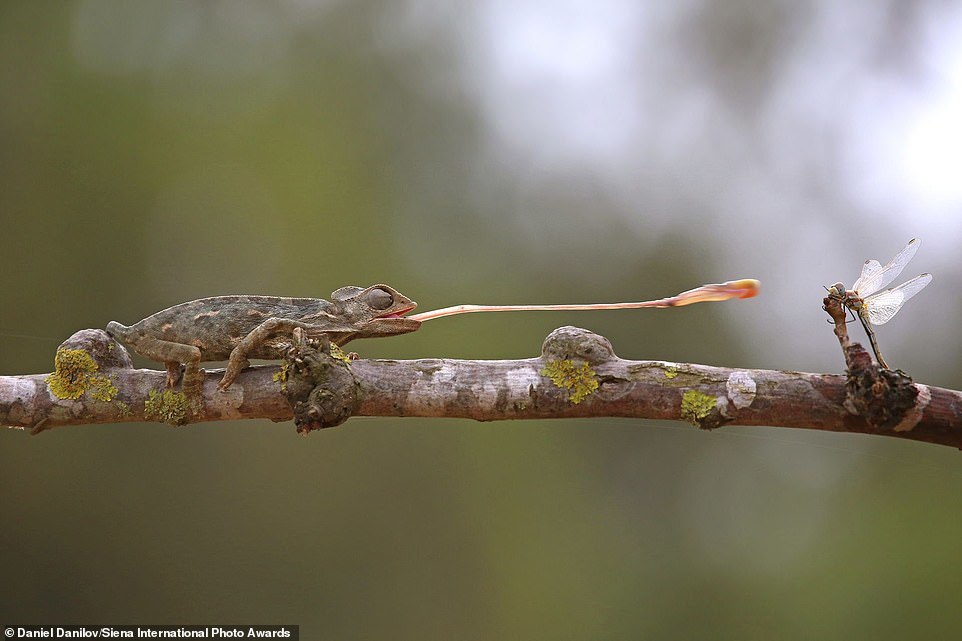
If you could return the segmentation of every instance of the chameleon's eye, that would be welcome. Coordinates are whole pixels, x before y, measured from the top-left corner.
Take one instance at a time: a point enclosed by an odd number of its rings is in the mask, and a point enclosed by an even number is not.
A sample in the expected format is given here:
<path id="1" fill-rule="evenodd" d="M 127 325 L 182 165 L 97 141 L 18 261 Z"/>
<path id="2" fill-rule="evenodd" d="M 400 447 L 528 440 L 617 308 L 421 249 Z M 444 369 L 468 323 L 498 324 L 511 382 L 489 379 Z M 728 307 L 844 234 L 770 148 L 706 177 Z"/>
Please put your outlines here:
<path id="1" fill-rule="evenodd" d="M 393 295 L 385 290 L 379 288 L 375 288 L 370 291 L 365 298 L 368 305 L 372 308 L 378 310 L 388 309 L 394 303 L 394 299 Z"/>

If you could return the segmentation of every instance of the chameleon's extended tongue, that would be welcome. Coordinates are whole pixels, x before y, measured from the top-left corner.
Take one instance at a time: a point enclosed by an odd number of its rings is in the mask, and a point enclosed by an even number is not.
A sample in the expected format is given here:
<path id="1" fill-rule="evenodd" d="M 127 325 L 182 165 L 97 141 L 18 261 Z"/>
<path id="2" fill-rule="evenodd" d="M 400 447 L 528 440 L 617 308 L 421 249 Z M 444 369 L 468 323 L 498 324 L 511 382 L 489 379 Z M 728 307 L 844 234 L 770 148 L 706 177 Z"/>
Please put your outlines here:
<path id="1" fill-rule="evenodd" d="M 541 305 L 508 305 L 504 306 L 484 305 L 461 305 L 425 312 L 406 317 L 421 322 L 452 315 L 476 312 L 515 311 L 566 311 L 627 309 L 677 307 L 700 302 L 725 301 L 734 298 L 749 298 L 757 295 L 761 284 L 757 279 L 741 279 L 717 284 L 710 284 L 686 291 L 672 297 L 649 301 L 617 303 Z"/>

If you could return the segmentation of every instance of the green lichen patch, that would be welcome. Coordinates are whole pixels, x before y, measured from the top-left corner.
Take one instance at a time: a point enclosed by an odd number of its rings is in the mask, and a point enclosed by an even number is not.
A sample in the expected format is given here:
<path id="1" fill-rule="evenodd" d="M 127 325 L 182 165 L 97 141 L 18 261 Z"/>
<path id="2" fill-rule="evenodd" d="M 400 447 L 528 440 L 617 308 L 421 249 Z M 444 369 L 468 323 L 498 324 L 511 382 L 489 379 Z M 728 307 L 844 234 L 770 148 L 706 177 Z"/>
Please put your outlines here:
<path id="1" fill-rule="evenodd" d="M 280 383 L 281 390 L 282 392 L 286 391 L 290 367 L 290 362 L 285 360 L 280 365 L 280 370 L 272 375 L 272 380 Z"/>
<path id="2" fill-rule="evenodd" d="M 81 349 L 58 349 L 55 356 L 55 363 L 54 372 L 47 377 L 46 381 L 52 393 L 58 398 L 75 400 L 81 397 L 90 385 L 90 377 L 100 368 L 92 357 L 85 351 Z"/>
<path id="3" fill-rule="evenodd" d="M 599 384 L 595 374 L 587 362 L 583 362 L 578 366 L 568 359 L 549 361 L 540 372 L 543 376 L 548 377 L 556 386 L 567 391 L 570 401 L 574 404 L 578 404 L 598 389 Z"/>
<path id="4" fill-rule="evenodd" d="M 102 376 L 98 375 L 91 377 L 91 386 L 90 391 L 91 397 L 99 401 L 108 402 L 112 401 L 118 393 L 118 389 L 113 382 L 112 377 L 108 376 Z"/>
<path id="5" fill-rule="evenodd" d="M 129 407 L 127 403 L 118 400 L 113 404 L 117 410 L 118 414 L 121 418 L 126 418 L 131 416 L 132 412 Z"/>
<path id="6" fill-rule="evenodd" d="M 144 413 L 145 419 L 163 422 L 173 425 L 182 425 L 186 423 L 190 408 L 189 402 L 185 393 L 169 390 L 159 393 L 155 390 L 150 390 L 148 398 L 145 402 Z"/>
<path id="7" fill-rule="evenodd" d="M 352 359 L 350 355 L 346 353 L 337 345 L 332 342 L 330 345 L 330 354 L 333 358 L 338 359 L 347 363 L 351 363 L 353 359 Z"/>
<path id="8" fill-rule="evenodd" d="M 678 371 L 675 367 L 671 366 L 666 366 L 664 369 L 664 374 L 667 379 L 675 379 L 678 375 Z"/>
<path id="9" fill-rule="evenodd" d="M 64 399 L 76 400 L 89 390 L 94 399 L 107 402 L 111 401 L 118 392 L 109 376 L 98 374 L 99 366 L 89 353 L 82 349 L 61 348 L 57 350 L 55 357 L 54 372 L 49 375 L 46 380 L 50 390 L 57 398 Z"/>
<path id="10" fill-rule="evenodd" d="M 681 405 L 681 416 L 697 427 L 703 427 L 703 422 L 712 412 L 716 407 L 716 398 L 712 396 L 696 390 L 689 390 L 684 393 Z"/>

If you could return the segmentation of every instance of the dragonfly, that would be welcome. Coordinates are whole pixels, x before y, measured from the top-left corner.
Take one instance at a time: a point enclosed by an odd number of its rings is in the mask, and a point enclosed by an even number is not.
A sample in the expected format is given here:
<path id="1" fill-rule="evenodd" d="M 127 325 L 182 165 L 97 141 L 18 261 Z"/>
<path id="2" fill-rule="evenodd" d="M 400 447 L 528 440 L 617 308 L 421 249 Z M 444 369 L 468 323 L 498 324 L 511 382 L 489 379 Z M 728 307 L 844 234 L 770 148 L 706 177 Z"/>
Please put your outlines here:
<path id="1" fill-rule="evenodd" d="M 903 270 L 906 265 L 915 255 L 920 245 L 920 239 L 913 239 L 884 266 L 874 259 L 865 260 L 860 276 L 849 291 L 840 281 L 828 289 L 830 296 L 841 303 L 859 319 L 868 337 L 878 362 L 884 369 L 890 369 L 880 352 L 873 327 L 887 323 L 902 307 L 906 302 L 931 282 L 932 278 L 931 274 L 923 273 L 894 288 L 885 289 Z"/>
<path id="2" fill-rule="evenodd" d="M 581 304 L 513 305 L 459 305 L 426 312 L 406 317 L 413 320 L 424 321 L 459 314 L 477 312 L 529 311 L 601 310 L 676 307 L 697 303 L 749 298 L 757 296 L 761 283 L 755 279 L 740 279 L 721 283 L 704 285 L 670 297 L 648 301 L 615 303 Z"/>

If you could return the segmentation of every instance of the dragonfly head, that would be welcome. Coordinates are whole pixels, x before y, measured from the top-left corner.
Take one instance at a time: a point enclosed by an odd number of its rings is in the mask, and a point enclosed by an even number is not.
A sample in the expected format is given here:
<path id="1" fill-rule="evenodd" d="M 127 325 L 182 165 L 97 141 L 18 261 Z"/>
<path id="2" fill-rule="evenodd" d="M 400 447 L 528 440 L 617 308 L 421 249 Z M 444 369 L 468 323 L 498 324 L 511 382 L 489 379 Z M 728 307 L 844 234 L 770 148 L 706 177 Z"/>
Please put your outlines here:
<path id="1" fill-rule="evenodd" d="M 846 289 L 843 283 L 837 282 L 829 288 L 826 288 L 830 295 L 842 298 L 846 295 Z"/>

